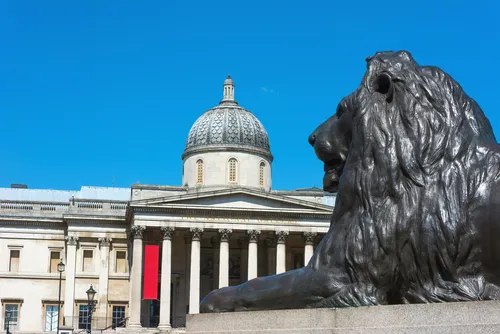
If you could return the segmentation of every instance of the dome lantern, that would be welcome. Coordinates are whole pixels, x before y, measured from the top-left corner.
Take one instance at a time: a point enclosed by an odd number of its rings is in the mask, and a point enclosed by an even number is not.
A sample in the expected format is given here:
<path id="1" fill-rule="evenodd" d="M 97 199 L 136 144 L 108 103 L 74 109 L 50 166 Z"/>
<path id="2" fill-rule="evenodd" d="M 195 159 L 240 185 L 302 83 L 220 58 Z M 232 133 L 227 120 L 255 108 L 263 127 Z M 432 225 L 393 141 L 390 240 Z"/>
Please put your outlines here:
<path id="1" fill-rule="evenodd" d="M 223 99 L 220 104 L 227 102 L 236 104 L 236 102 L 234 98 L 234 82 L 231 77 L 232 76 L 228 75 L 223 84 Z"/>

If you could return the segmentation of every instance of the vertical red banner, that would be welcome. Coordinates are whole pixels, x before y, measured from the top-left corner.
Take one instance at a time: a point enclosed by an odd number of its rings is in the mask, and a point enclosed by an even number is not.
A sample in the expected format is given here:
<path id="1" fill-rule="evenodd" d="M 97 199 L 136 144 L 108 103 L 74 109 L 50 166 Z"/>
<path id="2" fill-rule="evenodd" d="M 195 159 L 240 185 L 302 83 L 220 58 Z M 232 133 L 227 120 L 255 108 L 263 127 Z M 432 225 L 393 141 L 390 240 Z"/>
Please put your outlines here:
<path id="1" fill-rule="evenodd" d="M 144 268 L 143 291 L 143 299 L 148 300 L 158 300 L 158 285 L 159 263 L 159 245 L 145 245 Z"/>

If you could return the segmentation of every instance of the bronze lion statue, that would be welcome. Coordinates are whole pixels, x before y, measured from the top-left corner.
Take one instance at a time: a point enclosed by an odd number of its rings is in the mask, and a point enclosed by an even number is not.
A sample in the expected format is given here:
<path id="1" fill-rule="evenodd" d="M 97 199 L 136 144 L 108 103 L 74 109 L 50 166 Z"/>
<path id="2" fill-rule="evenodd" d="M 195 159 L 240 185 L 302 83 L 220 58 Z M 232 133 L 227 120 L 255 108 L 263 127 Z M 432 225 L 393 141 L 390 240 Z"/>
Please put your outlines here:
<path id="1" fill-rule="evenodd" d="M 215 312 L 296 308 L 367 306 L 372 305 L 489 300 L 500 300 L 500 150 L 489 122 L 476 102 L 468 96 L 454 79 L 437 67 L 419 66 L 408 51 L 386 51 L 367 58 L 367 70 L 358 89 L 340 102 L 334 115 L 318 127 L 308 138 L 318 158 L 324 162 L 324 190 L 338 193 L 329 229 L 307 266 L 273 276 L 256 278 L 243 284 L 212 291 L 201 303 L 201 312 Z"/>

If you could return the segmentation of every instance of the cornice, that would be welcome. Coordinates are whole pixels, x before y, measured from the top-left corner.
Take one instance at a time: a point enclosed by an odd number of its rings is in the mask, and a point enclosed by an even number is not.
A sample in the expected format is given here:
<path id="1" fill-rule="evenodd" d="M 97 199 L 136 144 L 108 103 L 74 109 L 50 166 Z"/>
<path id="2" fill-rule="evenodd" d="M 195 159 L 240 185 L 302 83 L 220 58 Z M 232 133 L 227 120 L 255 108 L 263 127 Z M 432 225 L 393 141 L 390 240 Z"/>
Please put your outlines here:
<path id="1" fill-rule="evenodd" d="M 273 155 L 268 151 L 243 145 L 205 145 L 203 146 L 198 146 L 185 150 L 181 157 L 183 161 L 184 160 L 193 155 L 197 154 L 201 154 L 215 152 L 229 152 L 248 153 L 258 155 L 264 158 L 268 159 L 269 163 L 273 161 Z"/>

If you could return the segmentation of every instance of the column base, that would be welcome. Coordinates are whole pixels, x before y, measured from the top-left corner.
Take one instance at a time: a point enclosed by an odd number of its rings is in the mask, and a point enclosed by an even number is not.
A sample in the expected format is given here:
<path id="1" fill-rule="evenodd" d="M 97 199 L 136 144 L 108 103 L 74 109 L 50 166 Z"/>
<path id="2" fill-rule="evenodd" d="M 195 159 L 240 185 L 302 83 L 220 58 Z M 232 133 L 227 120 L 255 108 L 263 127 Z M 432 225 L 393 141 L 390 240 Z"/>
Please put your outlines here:
<path id="1" fill-rule="evenodd" d="M 127 328 L 142 328 L 142 325 L 139 323 L 131 323 L 129 322 L 126 327 Z"/>
<path id="2" fill-rule="evenodd" d="M 173 329 L 172 328 L 170 324 L 159 324 L 158 327 L 157 327 L 160 332 L 169 332 Z"/>

